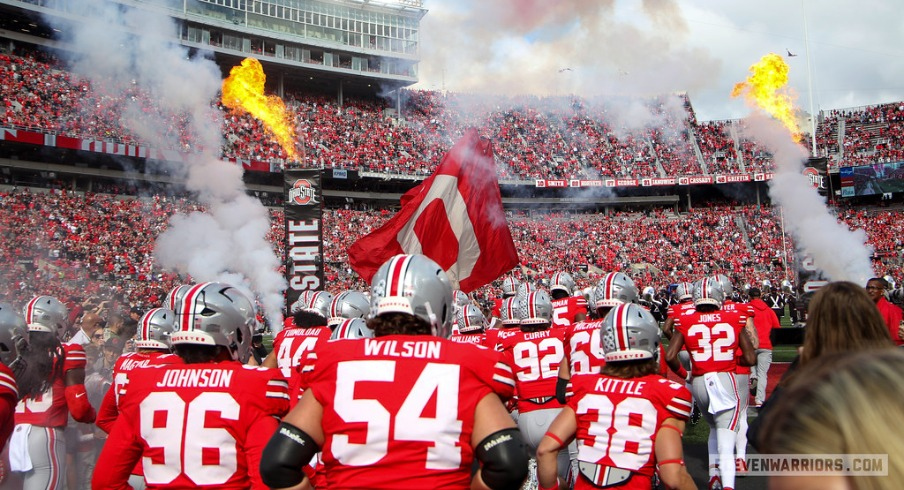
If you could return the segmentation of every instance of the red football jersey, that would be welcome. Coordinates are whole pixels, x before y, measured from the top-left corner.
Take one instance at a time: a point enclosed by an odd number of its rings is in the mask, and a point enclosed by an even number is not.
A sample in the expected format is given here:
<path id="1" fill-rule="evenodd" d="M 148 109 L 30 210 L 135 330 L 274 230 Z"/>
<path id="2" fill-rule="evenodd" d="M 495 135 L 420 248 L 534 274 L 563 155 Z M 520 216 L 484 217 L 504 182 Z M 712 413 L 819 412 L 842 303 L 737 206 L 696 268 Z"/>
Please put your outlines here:
<path id="1" fill-rule="evenodd" d="M 566 327 L 575 323 L 575 317 L 580 314 L 587 315 L 587 301 L 583 296 L 577 297 L 572 296 L 552 301 L 553 310 L 552 325 L 560 327 Z"/>
<path id="2" fill-rule="evenodd" d="M 564 341 L 566 347 L 565 356 L 569 366 L 571 375 L 584 374 L 598 374 L 605 363 L 605 356 L 600 338 L 601 332 L 602 320 L 595 320 L 576 323 L 566 329 Z"/>
<path id="3" fill-rule="evenodd" d="M 120 393 L 124 391 L 128 381 L 129 374 L 132 370 L 153 365 L 178 364 L 183 362 L 180 357 L 161 351 L 160 352 L 146 353 L 133 352 L 125 353 L 115 362 L 112 375 L 113 381 L 112 386 L 106 393 L 99 409 L 95 424 L 107 433 L 111 431 L 119 412 Z"/>
<path id="4" fill-rule="evenodd" d="M 467 488 L 470 483 L 473 454 L 471 443 L 475 408 L 482 397 L 494 392 L 510 396 L 514 385 L 512 374 L 497 352 L 429 336 L 392 335 L 371 339 L 341 340 L 327 343 L 318 351 L 309 389 L 323 407 L 322 425 L 325 435 L 322 456 L 329 489 L 390 488 Z"/>
<path id="5" fill-rule="evenodd" d="M 669 306 L 667 314 L 667 318 L 677 319 L 684 311 L 695 309 L 695 304 L 691 301 L 684 303 L 680 303 L 674 304 Z"/>
<path id="6" fill-rule="evenodd" d="M 515 374 L 516 380 L 516 391 L 519 401 L 518 408 L 521 413 L 542 409 L 562 407 L 555 398 L 559 365 L 563 360 L 565 351 L 564 342 L 565 328 L 552 328 L 535 332 L 519 332 L 515 335 L 505 338 L 501 343 L 506 362 Z"/>
<path id="7" fill-rule="evenodd" d="M 458 343 L 474 344 L 484 346 L 486 342 L 486 333 L 473 333 L 471 334 L 459 334 L 451 335 L 449 338 L 450 341 Z"/>
<path id="8" fill-rule="evenodd" d="M 709 372 L 735 372 L 737 367 L 736 358 L 739 336 L 746 323 L 746 314 L 739 311 L 729 311 L 719 310 L 705 313 L 692 309 L 686 311 L 675 320 L 675 330 L 683 335 L 686 349 L 691 355 L 693 376 L 699 376 Z"/>
<path id="9" fill-rule="evenodd" d="M 629 379 L 600 375 L 577 375 L 570 380 L 575 394 L 568 402 L 568 406 L 575 412 L 577 423 L 578 461 L 632 471 L 631 478 L 617 489 L 649 489 L 656 464 L 654 449 L 656 434 L 668 417 L 686 421 L 690 416 L 692 404 L 690 392 L 683 386 L 655 374 Z M 574 489 L 599 489 L 583 476 L 578 476 Z"/>
<path id="10" fill-rule="evenodd" d="M 15 416 L 14 416 L 18 398 L 18 391 L 15 379 L 11 370 L 5 365 L 0 362 L 0 408 L 0 437 L 0 451 L 2 451 L 10 437 L 15 426 Z"/>
<path id="11" fill-rule="evenodd" d="M 520 329 L 516 328 L 504 328 L 500 329 L 488 329 L 485 333 L 483 345 L 489 349 L 500 351 L 502 350 L 502 343 L 504 339 L 520 333 Z"/>
<path id="12" fill-rule="evenodd" d="M 289 392 L 291 396 L 291 407 L 295 405 L 302 395 L 306 385 L 302 378 L 303 374 L 302 369 L 305 359 L 321 345 L 329 341 L 332 331 L 328 326 L 317 326 L 319 327 L 295 328 L 283 330 L 274 338 L 273 350 L 276 354 L 277 364 L 283 375 L 289 382 Z"/>
<path id="13" fill-rule="evenodd" d="M 332 332 L 327 326 L 318 326 L 320 327 L 298 328 L 285 329 L 279 332 L 273 340 L 273 349 L 276 353 L 277 365 L 286 379 L 290 378 L 295 368 L 302 364 L 302 359 L 307 352 L 313 351 L 318 344 L 328 341 Z"/>
<path id="14" fill-rule="evenodd" d="M 725 299 L 722 309 L 726 311 L 739 311 L 745 314 L 746 318 L 752 318 L 754 313 L 753 307 L 747 303 L 737 303 L 731 300 Z M 738 363 L 736 369 L 736 374 L 747 375 L 751 374 L 751 366 L 744 366 Z M 741 359 L 743 353 L 739 346 L 736 352 L 736 357 Z"/>
<path id="15" fill-rule="evenodd" d="M 105 469 L 94 473 L 93 488 L 117 489 L 126 488 L 129 475 L 138 460 L 142 462 L 148 489 L 198 488 L 237 489 L 267 489 L 260 479 L 259 468 L 261 452 L 278 425 L 277 417 L 283 417 L 288 409 L 289 396 L 287 383 L 276 370 L 241 365 L 236 361 L 213 363 L 181 364 L 151 366 L 133 371 L 121 395 L 121 414 L 97 462 L 97 468 Z"/>
<path id="16" fill-rule="evenodd" d="M 15 418 L 16 424 L 28 424 L 46 427 L 56 427 L 63 428 L 67 426 L 69 411 L 65 395 L 65 373 L 72 369 L 84 369 L 88 361 L 83 347 L 78 344 L 62 344 L 65 355 L 62 373 L 53 380 L 48 390 L 34 398 L 26 398 L 19 401 L 17 405 Z"/>

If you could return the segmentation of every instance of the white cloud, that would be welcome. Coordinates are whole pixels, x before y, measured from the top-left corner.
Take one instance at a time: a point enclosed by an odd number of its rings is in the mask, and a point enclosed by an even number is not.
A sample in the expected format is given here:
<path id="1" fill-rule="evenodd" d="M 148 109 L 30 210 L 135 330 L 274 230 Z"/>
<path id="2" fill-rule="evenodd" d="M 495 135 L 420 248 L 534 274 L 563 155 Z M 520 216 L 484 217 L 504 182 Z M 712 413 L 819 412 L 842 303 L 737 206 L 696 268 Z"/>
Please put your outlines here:
<path id="1" fill-rule="evenodd" d="M 798 106 L 808 111 L 809 97 L 803 15 L 807 13 L 816 109 L 831 109 L 904 100 L 904 26 L 899 3 L 891 0 L 805 0 L 801 2 L 783 0 L 739 1 L 684 0 L 606 1 L 567 0 L 552 2 L 533 0 L 436 0 L 425 3 L 430 11 L 422 22 L 421 39 L 420 88 L 471 92 L 598 95 L 688 92 L 701 120 L 739 118 L 751 113 L 742 101 L 728 98 L 732 85 L 746 77 L 748 67 L 770 51 L 786 56 L 786 49 L 798 56 L 786 59 L 791 69 L 789 86 L 799 95 Z"/>

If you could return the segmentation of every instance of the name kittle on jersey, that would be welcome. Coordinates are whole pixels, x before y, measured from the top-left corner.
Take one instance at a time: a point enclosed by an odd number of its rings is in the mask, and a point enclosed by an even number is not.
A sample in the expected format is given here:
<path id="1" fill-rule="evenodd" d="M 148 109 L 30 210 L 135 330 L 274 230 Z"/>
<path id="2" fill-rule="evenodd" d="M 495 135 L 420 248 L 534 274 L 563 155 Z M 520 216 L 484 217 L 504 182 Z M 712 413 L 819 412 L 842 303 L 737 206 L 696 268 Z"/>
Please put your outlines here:
<path id="1" fill-rule="evenodd" d="M 441 343 L 437 341 L 411 341 L 383 340 L 365 339 L 365 352 L 367 356 L 376 355 L 380 355 L 396 357 L 406 357 L 440 359 Z"/>
<path id="2" fill-rule="evenodd" d="M 607 378 L 598 379 L 595 388 L 596 391 L 617 393 L 640 396 L 645 383 L 645 382 L 630 381 L 621 379 Z"/>
<path id="3" fill-rule="evenodd" d="M 233 371 L 220 369 L 183 369 L 179 370 L 172 370 L 166 371 L 162 380 L 157 383 L 156 387 L 185 387 L 218 388 L 228 388 L 230 385 Z"/>

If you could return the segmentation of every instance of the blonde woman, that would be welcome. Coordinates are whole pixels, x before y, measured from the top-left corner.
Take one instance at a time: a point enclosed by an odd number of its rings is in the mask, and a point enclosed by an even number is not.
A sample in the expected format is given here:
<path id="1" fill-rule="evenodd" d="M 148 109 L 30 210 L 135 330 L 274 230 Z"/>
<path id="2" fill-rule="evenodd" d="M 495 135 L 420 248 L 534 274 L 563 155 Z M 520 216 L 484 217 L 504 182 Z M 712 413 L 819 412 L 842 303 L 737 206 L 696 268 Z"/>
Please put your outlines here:
<path id="1" fill-rule="evenodd" d="M 773 407 L 782 396 L 785 388 L 794 382 L 801 369 L 818 359 L 828 355 L 894 347 L 893 343 L 883 319 L 864 288 L 851 282 L 839 281 L 830 283 L 822 288 L 814 295 L 809 304 L 805 339 L 799 355 L 793 362 L 771 395 L 765 402 L 760 410 L 759 415 L 750 425 L 748 432 L 748 442 L 759 450 L 762 425 L 772 416 Z"/>
<path id="2" fill-rule="evenodd" d="M 868 454 L 888 456 L 888 476 L 848 476 L 840 475 L 771 477 L 770 488 L 774 490 L 793 489 L 837 489 L 880 490 L 900 489 L 904 478 L 904 461 L 899 457 L 904 447 L 904 426 L 896 422 L 904 417 L 904 352 L 891 348 L 822 356 L 800 371 L 776 404 L 772 416 L 763 423 L 761 438 L 762 452 L 773 454 Z"/>

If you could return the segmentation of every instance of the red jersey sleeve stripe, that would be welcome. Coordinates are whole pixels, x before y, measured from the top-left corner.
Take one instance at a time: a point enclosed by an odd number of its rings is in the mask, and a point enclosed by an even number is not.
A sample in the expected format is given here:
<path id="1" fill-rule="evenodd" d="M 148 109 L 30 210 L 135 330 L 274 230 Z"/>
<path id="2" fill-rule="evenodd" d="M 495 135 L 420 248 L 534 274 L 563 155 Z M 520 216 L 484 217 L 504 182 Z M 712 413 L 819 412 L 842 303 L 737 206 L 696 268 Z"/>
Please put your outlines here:
<path id="1" fill-rule="evenodd" d="M 0 377 L 0 390 L 5 389 L 13 393 L 13 394 L 18 399 L 18 393 L 17 386 L 14 381 L 5 376 Z"/>

